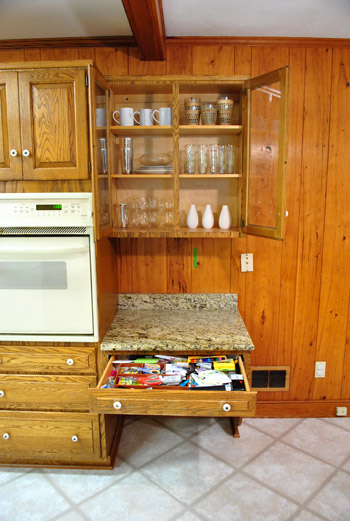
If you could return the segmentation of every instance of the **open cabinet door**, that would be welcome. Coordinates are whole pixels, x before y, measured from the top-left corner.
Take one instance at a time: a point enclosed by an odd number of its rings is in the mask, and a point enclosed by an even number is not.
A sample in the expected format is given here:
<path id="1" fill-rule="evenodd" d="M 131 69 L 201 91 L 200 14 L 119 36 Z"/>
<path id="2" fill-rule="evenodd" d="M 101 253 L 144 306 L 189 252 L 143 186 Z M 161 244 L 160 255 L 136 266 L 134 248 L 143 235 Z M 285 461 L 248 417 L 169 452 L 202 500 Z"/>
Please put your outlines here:
<path id="1" fill-rule="evenodd" d="M 246 81 L 243 100 L 244 134 L 244 171 L 242 198 L 242 232 L 249 234 L 278 239 L 283 239 L 285 226 L 285 186 L 287 155 L 287 124 L 288 102 L 288 67 L 280 69 Z"/>

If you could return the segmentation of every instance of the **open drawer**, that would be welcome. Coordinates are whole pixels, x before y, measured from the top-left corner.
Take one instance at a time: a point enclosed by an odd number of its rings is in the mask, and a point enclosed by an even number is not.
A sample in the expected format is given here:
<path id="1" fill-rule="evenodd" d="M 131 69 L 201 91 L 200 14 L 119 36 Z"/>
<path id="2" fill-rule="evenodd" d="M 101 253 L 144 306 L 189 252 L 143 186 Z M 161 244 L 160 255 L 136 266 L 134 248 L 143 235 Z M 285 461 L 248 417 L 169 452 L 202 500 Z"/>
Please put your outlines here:
<path id="1" fill-rule="evenodd" d="M 117 358 L 111 357 L 96 389 L 89 389 L 90 401 L 90 412 L 106 414 L 137 415 L 186 416 L 217 417 L 254 417 L 256 413 L 256 392 L 251 392 L 241 356 L 238 359 L 239 367 L 244 380 L 245 391 L 191 391 L 187 389 L 171 388 L 134 388 L 130 389 L 122 388 L 102 388 L 106 383 L 113 368 L 113 363 Z"/>

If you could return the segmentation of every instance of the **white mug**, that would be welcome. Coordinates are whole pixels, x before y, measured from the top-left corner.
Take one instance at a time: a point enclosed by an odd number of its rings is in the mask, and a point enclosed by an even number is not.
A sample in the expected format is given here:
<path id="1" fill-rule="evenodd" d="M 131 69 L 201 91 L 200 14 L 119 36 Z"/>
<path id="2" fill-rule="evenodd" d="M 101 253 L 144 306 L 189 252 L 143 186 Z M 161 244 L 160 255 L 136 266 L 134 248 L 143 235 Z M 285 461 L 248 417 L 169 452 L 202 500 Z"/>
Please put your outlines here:
<path id="1" fill-rule="evenodd" d="M 138 123 L 135 118 L 135 121 L 142 126 L 152 126 L 153 124 L 153 110 L 151 109 L 145 108 L 147 109 L 142 109 L 138 112 L 135 112 L 135 116 L 137 114 L 139 114 L 140 120 Z"/>
<path id="2" fill-rule="evenodd" d="M 105 108 L 96 108 L 96 126 L 98 127 L 102 127 L 106 126 L 106 112 Z"/>
<path id="3" fill-rule="evenodd" d="M 164 126 L 168 126 L 172 125 L 172 109 L 169 107 L 162 107 L 158 110 L 154 110 L 153 113 L 153 117 L 154 119 L 159 125 Z M 159 120 L 155 117 L 155 113 L 159 113 Z"/>
<path id="4" fill-rule="evenodd" d="M 129 107 L 122 107 L 119 112 L 118 110 L 114 112 L 113 113 L 113 117 L 114 121 L 122 126 L 134 126 L 134 120 L 138 123 L 135 117 L 136 111 L 134 114 L 133 108 Z M 117 114 L 120 114 L 120 122 L 117 118 Z"/>

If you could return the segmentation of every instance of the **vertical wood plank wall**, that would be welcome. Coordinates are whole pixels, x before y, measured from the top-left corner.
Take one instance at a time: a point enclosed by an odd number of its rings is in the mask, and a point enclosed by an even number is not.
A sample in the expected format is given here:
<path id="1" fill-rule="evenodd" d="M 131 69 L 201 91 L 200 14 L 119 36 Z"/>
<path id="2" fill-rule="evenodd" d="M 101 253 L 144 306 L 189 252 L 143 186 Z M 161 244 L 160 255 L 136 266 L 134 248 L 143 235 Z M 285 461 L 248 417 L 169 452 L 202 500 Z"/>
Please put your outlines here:
<path id="1" fill-rule="evenodd" d="M 291 365 L 290 391 L 259 394 L 259 400 L 300 402 L 350 399 L 350 331 L 349 308 L 350 282 L 350 48 L 296 47 L 202 46 L 170 45 L 165 62 L 140 62 L 137 49 L 83 48 L 0 51 L 0 62 L 60 59 L 94 59 L 101 72 L 108 75 L 221 74 L 250 74 L 254 76 L 286 65 L 290 66 L 289 152 L 288 162 L 286 239 L 282 242 L 251 237 L 228 241 L 223 239 L 203 240 L 158 239 L 146 240 L 119 240 L 117 268 L 120 292 L 238 292 L 239 307 L 256 347 L 252 361 L 253 365 Z M 244 252 L 254 253 L 254 272 L 241 274 L 240 269 L 240 254 Z M 326 379 L 314 379 L 315 360 L 327 361 Z M 192 255 L 195 247 L 198 253 L 198 267 L 194 269 Z"/>

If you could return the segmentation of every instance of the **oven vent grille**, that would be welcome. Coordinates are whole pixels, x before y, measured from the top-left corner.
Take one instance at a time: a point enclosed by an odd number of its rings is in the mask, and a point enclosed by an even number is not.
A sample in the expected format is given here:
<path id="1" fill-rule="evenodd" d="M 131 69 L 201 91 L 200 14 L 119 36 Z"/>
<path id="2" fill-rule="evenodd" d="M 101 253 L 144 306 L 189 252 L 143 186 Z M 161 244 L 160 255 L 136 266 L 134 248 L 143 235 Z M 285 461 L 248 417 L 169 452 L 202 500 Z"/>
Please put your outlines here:
<path id="1" fill-rule="evenodd" d="M 56 235 L 79 234 L 86 234 L 86 227 L 5 227 L 1 228 L 0 226 L 0 235 Z"/>

